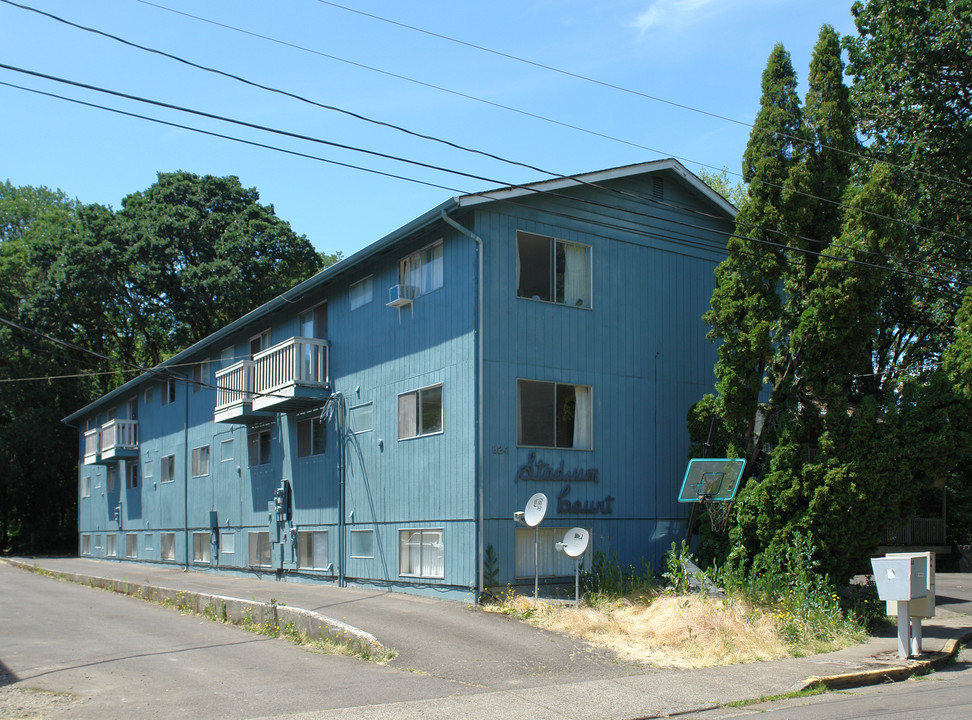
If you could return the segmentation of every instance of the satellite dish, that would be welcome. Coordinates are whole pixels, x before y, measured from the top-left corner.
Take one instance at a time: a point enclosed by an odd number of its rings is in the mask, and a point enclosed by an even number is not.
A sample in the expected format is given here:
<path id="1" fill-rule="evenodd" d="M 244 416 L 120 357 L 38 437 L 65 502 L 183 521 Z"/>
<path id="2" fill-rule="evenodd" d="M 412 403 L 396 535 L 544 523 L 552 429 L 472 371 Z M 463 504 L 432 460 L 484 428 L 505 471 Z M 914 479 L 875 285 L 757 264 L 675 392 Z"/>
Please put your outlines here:
<path id="1" fill-rule="evenodd" d="M 563 552 L 570 557 L 578 557 L 584 553 L 589 545 L 590 535 L 586 529 L 578 527 L 573 527 L 565 535 L 562 545 Z"/>
<path id="2" fill-rule="evenodd" d="M 534 527 L 538 525 L 544 518 L 546 513 L 548 502 L 547 497 L 542 493 L 535 493 L 528 501 L 524 513 L 524 521 L 527 526 Z"/>

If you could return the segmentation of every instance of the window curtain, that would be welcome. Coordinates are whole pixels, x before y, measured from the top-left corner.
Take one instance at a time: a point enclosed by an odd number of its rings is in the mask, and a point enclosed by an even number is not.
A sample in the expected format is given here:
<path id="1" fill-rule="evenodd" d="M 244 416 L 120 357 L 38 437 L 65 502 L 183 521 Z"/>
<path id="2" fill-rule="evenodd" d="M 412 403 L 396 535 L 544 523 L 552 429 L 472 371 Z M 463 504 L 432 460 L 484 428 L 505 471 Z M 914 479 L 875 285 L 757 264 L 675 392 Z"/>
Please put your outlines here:
<path id="1" fill-rule="evenodd" d="M 568 305 L 584 307 L 590 307 L 590 276 L 588 247 L 566 243 L 564 245 L 565 259 L 564 302 Z"/>
<path id="2" fill-rule="evenodd" d="M 591 405 L 590 388 L 583 386 L 574 386 L 575 400 L 573 448 L 582 449 L 591 449 L 592 445 L 591 430 Z"/>

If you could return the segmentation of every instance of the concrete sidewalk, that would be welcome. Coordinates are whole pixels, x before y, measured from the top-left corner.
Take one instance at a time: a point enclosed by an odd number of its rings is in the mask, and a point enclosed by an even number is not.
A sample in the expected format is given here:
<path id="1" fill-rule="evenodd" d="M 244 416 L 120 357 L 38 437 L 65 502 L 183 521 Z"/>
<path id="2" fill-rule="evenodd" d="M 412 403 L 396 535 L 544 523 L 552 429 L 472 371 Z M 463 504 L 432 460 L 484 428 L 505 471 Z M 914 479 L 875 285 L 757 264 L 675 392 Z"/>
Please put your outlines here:
<path id="1" fill-rule="evenodd" d="M 85 558 L 21 558 L 8 561 L 28 569 L 39 568 L 74 581 L 152 597 L 198 598 L 200 608 L 218 598 L 248 607 L 253 614 L 271 608 L 280 613 L 292 611 L 312 626 L 328 626 L 398 652 L 389 665 L 453 682 L 457 693 L 422 701 L 358 706 L 287 717 L 316 718 L 511 718 L 644 718 L 699 712 L 731 702 L 781 694 L 822 683 L 833 688 L 899 680 L 940 667 L 972 633 L 972 615 L 939 606 L 937 617 L 924 623 L 923 656 L 916 660 L 897 660 L 894 633 L 837 652 L 801 658 L 694 670 L 657 669 L 620 661 L 611 654 L 566 637 L 533 628 L 501 615 L 484 613 L 460 603 L 374 590 L 266 580 L 204 572 L 184 572 L 178 567 L 93 560 Z M 954 576 L 953 583 L 972 594 L 972 575 Z M 965 610 L 968 604 L 950 606 Z"/>

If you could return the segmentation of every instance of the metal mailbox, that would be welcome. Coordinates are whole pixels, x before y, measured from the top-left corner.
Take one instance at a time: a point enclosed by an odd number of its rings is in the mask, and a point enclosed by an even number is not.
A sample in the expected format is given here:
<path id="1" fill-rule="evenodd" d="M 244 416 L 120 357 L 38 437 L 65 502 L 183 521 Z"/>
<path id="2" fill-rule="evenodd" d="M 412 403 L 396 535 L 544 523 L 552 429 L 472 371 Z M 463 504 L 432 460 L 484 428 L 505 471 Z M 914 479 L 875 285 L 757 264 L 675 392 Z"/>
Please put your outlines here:
<path id="1" fill-rule="evenodd" d="M 887 553 L 886 557 L 894 558 L 899 557 L 908 557 L 917 558 L 925 564 L 926 592 L 924 597 L 913 600 L 909 605 L 909 615 L 913 617 L 930 618 L 935 617 L 936 589 L 935 574 L 935 554 L 930 552 L 920 553 Z M 887 601 L 887 615 L 897 615 L 898 610 L 896 601 Z"/>
<path id="2" fill-rule="evenodd" d="M 886 601 L 909 601 L 925 597 L 927 593 L 927 564 L 923 558 L 915 557 L 884 557 L 871 559 L 872 567 L 878 592 L 879 598 Z"/>

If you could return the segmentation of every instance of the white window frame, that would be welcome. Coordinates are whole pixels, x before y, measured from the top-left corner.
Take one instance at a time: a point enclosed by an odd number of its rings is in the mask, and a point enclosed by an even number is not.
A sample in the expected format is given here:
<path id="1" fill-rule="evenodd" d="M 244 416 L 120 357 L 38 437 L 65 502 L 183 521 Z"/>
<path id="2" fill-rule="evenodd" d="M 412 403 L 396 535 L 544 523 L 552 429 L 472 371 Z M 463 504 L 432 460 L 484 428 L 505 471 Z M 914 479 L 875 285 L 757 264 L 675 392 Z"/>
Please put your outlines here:
<path id="1" fill-rule="evenodd" d="M 171 532 L 161 533 L 160 544 L 160 559 L 164 561 L 175 561 L 175 533 Z"/>
<path id="2" fill-rule="evenodd" d="M 142 475 L 145 480 L 152 478 L 154 470 L 152 460 L 145 460 L 143 464 L 143 468 Z"/>
<path id="3" fill-rule="evenodd" d="M 443 287 L 444 282 L 444 241 L 440 239 L 399 260 L 399 284 L 411 287 L 414 299 Z"/>
<path id="4" fill-rule="evenodd" d="M 235 545 L 236 533 L 232 530 L 221 530 L 219 536 L 219 549 L 221 554 L 235 554 Z"/>
<path id="5" fill-rule="evenodd" d="M 592 249 L 590 245 L 565 240 L 533 232 L 517 230 L 516 235 L 517 257 L 516 273 L 517 280 L 516 294 L 518 298 L 586 309 L 592 309 Z M 536 241 L 547 241 L 549 248 L 548 267 L 549 271 L 547 296 L 525 290 L 522 286 L 526 270 L 521 259 L 521 236 L 524 240 L 531 238 Z M 583 267 L 575 269 L 586 274 L 586 278 L 582 278 L 571 287 L 567 287 L 568 248 L 583 250 Z M 563 248 L 564 258 L 564 286 L 562 290 L 558 286 L 558 248 Z M 581 259 L 572 254 L 575 263 Z"/>
<path id="6" fill-rule="evenodd" d="M 272 550 L 268 531 L 250 531 L 248 534 L 248 557 L 247 562 L 249 567 L 269 568 L 272 564 Z"/>
<path id="7" fill-rule="evenodd" d="M 176 381 L 170 378 L 162 382 L 161 387 L 161 405 L 166 406 L 175 403 L 177 398 L 176 387 Z"/>
<path id="8" fill-rule="evenodd" d="M 589 451 L 593 449 L 594 422 L 593 413 L 593 391 L 591 386 L 578 384 L 518 378 L 516 382 L 516 438 L 518 447 L 529 447 Z M 552 425 L 553 443 L 549 444 L 530 442 L 533 438 L 524 436 L 524 413 L 528 408 L 524 405 L 523 390 L 525 385 L 540 385 L 553 386 L 553 403 L 550 421 Z M 558 425 L 560 421 L 558 417 L 559 397 L 560 388 L 572 388 L 574 392 L 575 412 L 572 433 L 571 444 L 558 444 Z M 578 393 L 580 389 L 584 390 L 586 408 L 577 409 L 581 402 L 582 394 Z M 578 412 L 587 416 L 578 424 Z"/>
<path id="9" fill-rule="evenodd" d="M 117 535 L 114 533 L 108 533 L 105 538 L 106 544 L 106 548 L 105 553 L 106 557 L 117 557 L 117 549 L 116 545 L 117 541 Z"/>
<path id="10" fill-rule="evenodd" d="M 325 530 L 300 530 L 298 534 L 298 568 L 308 570 L 328 570 L 331 566 L 329 559 L 329 532 Z"/>
<path id="11" fill-rule="evenodd" d="M 250 360 L 252 360 L 254 355 L 270 347 L 271 335 L 271 330 L 268 328 L 250 337 L 247 346 Z M 258 340 L 260 347 L 255 353 L 254 351 L 254 340 Z"/>
<path id="12" fill-rule="evenodd" d="M 191 461 L 192 473 L 192 478 L 205 477 L 210 475 L 210 445 L 208 445 L 199 446 L 192 449 L 192 457 Z"/>
<path id="13" fill-rule="evenodd" d="M 399 575 L 403 577 L 444 578 L 444 566 L 445 562 L 444 545 L 444 528 L 409 528 L 399 530 Z"/>
<path id="14" fill-rule="evenodd" d="M 101 541 L 101 534 L 95 534 L 94 537 L 94 548 L 97 550 L 102 548 Z"/>
<path id="15" fill-rule="evenodd" d="M 153 543 L 154 545 L 154 533 L 149 532 L 144 535 L 143 540 L 143 550 L 146 554 L 154 550 Z"/>
<path id="16" fill-rule="evenodd" d="M 91 477 L 87 475 L 81 477 L 81 485 L 80 492 L 82 498 L 89 498 L 91 495 Z"/>
<path id="17" fill-rule="evenodd" d="M 272 453 L 272 435 L 269 427 L 249 432 L 247 436 L 247 463 L 248 467 L 258 467 L 269 464 Z M 254 441 L 250 438 L 256 438 L 256 445 L 257 451 L 255 463 L 253 451 Z M 262 442 L 262 437 L 265 433 L 267 437 L 266 445 Z M 265 446 L 266 448 L 266 456 L 264 459 L 263 452 Z"/>
<path id="18" fill-rule="evenodd" d="M 210 531 L 204 531 L 202 532 L 196 531 L 192 532 L 193 554 L 193 563 L 198 564 L 211 564 L 211 550 Z"/>
<path id="19" fill-rule="evenodd" d="M 88 534 L 83 534 L 81 539 L 82 541 L 82 547 L 81 551 L 82 555 L 91 555 L 91 536 Z"/>
<path id="20" fill-rule="evenodd" d="M 126 533 L 126 553 L 125 557 L 129 559 L 136 559 L 138 556 L 138 535 L 134 533 Z"/>
<path id="21" fill-rule="evenodd" d="M 326 423 L 315 416 L 299 420 L 296 424 L 297 440 L 297 457 L 302 459 L 320 456 L 326 454 Z M 318 452 L 315 440 L 320 443 Z M 304 434 L 309 432 L 309 437 L 304 439 Z"/>
<path id="22" fill-rule="evenodd" d="M 444 432 L 444 383 L 438 383 L 418 389 L 399 394 L 397 403 L 398 415 L 398 441 L 443 434 Z M 438 428 L 433 423 L 426 429 L 423 409 L 426 395 L 435 389 L 439 389 L 439 397 Z M 409 406 L 409 399 L 414 397 L 414 403 L 411 409 Z"/>
<path id="23" fill-rule="evenodd" d="M 106 492 L 115 492 L 118 480 L 118 468 L 114 465 L 109 465 L 106 469 Z"/>
<path id="24" fill-rule="evenodd" d="M 370 303 L 373 301 L 373 294 L 374 276 L 370 275 L 354 283 L 349 286 L 349 305 L 351 312 Z"/>
<path id="25" fill-rule="evenodd" d="M 160 483 L 170 483 L 175 481 L 175 454 L 170 454 L 161 457 Z"/>
<path id="26" fill-rule="evenodd" d="M 359 434 L 372 431 L 374 424 L 374 402 L 366 402 L 349 408 L 349 426 L 352 434 Z M 369 421 L 366 427 L 358 427 L 358 423 L 363 419 L 368 417 Z"/>
<path id="27" fill-rule="evenodd" d="M 231 462 L 235 459 L 234 438 L 220 440 L 220 463 Z M 229 450 L 229 454 L 227 456 L 227 446 Z"/>
<path id="28" fill-rule="evenodd" d="M 575 568 L 574 559 L 555 549 L 555 544 L 562 541 L 570 528 L 566 527 L 539 527 L 539 577 L 544 578 L 573 576 Z M 534 528 L 516 526 L 514 542 L 514 572 L 517 579 L 534 578 L 535 557 L 534 542 L 536 537 Z M 592 556 L 590 545 L 585 554 Z M 591 528 L 586 528 L 592 537 Z"/>
<path id="29" fill-rule="evenodd" d="M 210 361 L 208 359 L 197 363 L 192 366 L 192 376 L 193 392 L 197 393 L 202 390 L 210 384 L 209 371 Z"/>
<path id="30" fill-rule="evenodd" d="M 370 529 L 350 529 L 349 557 L 359 559 L 374 559 L 375 555 L 375 535 L 374 530 Z M 367 536 L 370 537 L 370 554 L 364 554 L 364 549 L 359 546 L 356 548 L 355 538 L 363 538 Z"/>

